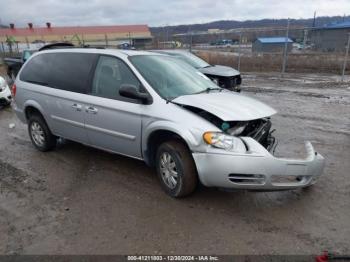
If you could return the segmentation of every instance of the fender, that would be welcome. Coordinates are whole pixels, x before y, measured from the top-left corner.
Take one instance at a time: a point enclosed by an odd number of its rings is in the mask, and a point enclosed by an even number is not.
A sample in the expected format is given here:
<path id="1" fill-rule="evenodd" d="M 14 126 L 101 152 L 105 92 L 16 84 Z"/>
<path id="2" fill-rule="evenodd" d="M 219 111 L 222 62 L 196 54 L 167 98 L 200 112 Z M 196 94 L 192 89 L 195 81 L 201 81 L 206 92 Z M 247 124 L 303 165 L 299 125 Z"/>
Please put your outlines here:
<path id="1" fill-rule="evenodd" d="M 199 146 L 201 142 L 196 139 L 194 134 L 188 130 L 173 122 L 162 120 L 158 120 L 160 121 L 156 121 L 149 124 L 144 127 L 144 131 L 142 134 L 142 142 L 141 149 L 143 153 L 144 156 L 147 150 L 147 143 L 150 136 L 153 132 L 160 130 L 170 131 L 177 134 L 178 135 L 182 138 L 184 139 L 188 146 L 191 150 Z"/>

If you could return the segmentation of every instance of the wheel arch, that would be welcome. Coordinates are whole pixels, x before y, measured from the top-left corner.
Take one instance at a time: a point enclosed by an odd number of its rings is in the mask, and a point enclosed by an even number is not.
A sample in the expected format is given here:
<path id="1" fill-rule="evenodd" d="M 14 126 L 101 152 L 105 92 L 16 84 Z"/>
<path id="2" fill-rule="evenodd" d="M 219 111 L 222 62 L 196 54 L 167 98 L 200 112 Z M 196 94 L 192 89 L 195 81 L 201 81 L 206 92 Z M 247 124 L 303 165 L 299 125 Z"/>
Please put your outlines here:
<path id="1" fill-rule="evenodd" d="M 30 116 L 33 114 L 40 114 L 43 118 L 46 121 L 45 117 L 43 113 L 44 111 L 42 107 L 36 101 L 30 100 L 24 104 L 24 112 L 26 121 L 28 121 Z"/>
<path id="2" fill-rule="evenodd" d="M 154 166 L 155 155 L 158 147 L 162 143 L 166 141 L 173 140 L 177 140 L 182 142 L 187 147 L 190 152 L 192 147 L 197 144 L 192 134 L 183 130 L 178 129 L 171 126 L 168 126 L 166 129 L 163 124 L 163 127 L 153 128 L 146 133 L 142 142 L 142 148 L 144 160 L 149 166 Z"/>

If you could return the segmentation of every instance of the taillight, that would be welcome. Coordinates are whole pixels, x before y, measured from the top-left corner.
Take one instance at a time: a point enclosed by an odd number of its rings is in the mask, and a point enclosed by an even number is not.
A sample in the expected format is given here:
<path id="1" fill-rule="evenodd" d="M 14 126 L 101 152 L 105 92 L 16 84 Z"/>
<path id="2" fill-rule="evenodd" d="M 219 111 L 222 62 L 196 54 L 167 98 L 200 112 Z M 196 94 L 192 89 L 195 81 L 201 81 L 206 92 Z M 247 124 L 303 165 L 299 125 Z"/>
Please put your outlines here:
<path id="1" fill-rule="evenodd" d="M 11 92 L 12 92 L 12 96 L 15 97 L 16 95 L 16 89 L 17 89 L 15 84 L 13 84 Z"/>

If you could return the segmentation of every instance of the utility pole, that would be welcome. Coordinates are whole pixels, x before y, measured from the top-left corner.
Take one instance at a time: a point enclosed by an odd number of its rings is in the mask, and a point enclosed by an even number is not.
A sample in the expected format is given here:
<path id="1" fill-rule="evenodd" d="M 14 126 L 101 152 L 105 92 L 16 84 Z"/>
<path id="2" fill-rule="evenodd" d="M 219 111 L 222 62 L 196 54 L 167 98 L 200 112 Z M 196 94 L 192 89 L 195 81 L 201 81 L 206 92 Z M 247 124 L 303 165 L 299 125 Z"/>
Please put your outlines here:
<path id="1" fill-rule="evenodd" d="M 241 50 L 242 34 L 242 29 L 240 32 L 239 41 L 239 45 L 238 54 L 239 52 L 238 57 L 238 71 L 240 71 L 241 57 Z"/>
<path id="2" fill-rule="evenodd" d="M 350 45 L 350 33 L 348 34 L 348 38 L 347 45 L 345 55 L 343 66 L 342 76 L 341 80 L 343 83 L 345 74 L 346 69 L 348 56 Z"/>
<path id="3" fill-rule="evenodd" d="M 313 26 L 312 24 L 313 29 L 316 25 L 316 11 L 314 11 Z"/>
<path id="4" fill-rule="evenodd" d="M 190 37 L 189 42 L 189 51 L 192 52 L 192 39 L 193 41 L 192 36 L 191 26 L 189 26 L 187 33 L 188 36 Z"/>
<path id="5" fill-rule="evenodd" d="M 169 24 L 166 24 L 166 42 L 170 41 L 169 40 Z"/>
<path id="6" fill-rule="evenodd" d="M 287 24 L 287 28 L 286 33 L 284 49 L 283 58 L 283 62 L 281 76 L 283 79 L 285 71 L 286 67 L 287 58 L 288 48 L 289 30 L 290 23 L 290 19 L 288 18 Z"/>
<path id="7" fill-rule="evenodd" d="M 190 36 L 190 42 L 189 51 L 192 52 L 192 48 L 193 38 L 193 34 L 191 31 Z"/>
<path id="8" fill-rule="evenodd" d="M 108 45 L 108 38 L 106 33 L 105 35 L 105 46 L 107 49 Z"/>
<path id="9" fill-rule="evenodd" d="M 308 33 L 307 29 L 304 29 L 304 34 L 303 45 L 303 49 L 305 49 L 307 42 L 307 37 Z"/>

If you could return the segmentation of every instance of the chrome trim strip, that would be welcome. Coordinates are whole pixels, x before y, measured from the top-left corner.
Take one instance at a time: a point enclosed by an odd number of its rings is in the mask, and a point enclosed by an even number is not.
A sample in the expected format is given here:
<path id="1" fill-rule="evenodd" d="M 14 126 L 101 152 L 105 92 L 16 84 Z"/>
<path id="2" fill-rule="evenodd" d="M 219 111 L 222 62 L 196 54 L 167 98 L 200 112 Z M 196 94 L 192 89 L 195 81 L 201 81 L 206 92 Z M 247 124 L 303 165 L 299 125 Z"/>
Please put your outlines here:
<path id="1" fill-rule="evenodd" d="M 64 118 L 59 117 L 54 115 L 51 115 L 51 118 L 58 121 L 65 123 L 70 124 L 74 126 L 84 128 L 84 123 L 78 122 Z"/>
<path id="2" fill-rule="evenodd" d="M 134 136 L 122 133 L 115 131 L 110 130 L 90 125 L 85 125 L 86 128 L 91 130 L 96 131 L 107 134 L 113 136 L 130 140 L 132 140 L 132 141 L 136 139 L 136 136 Z"/>

